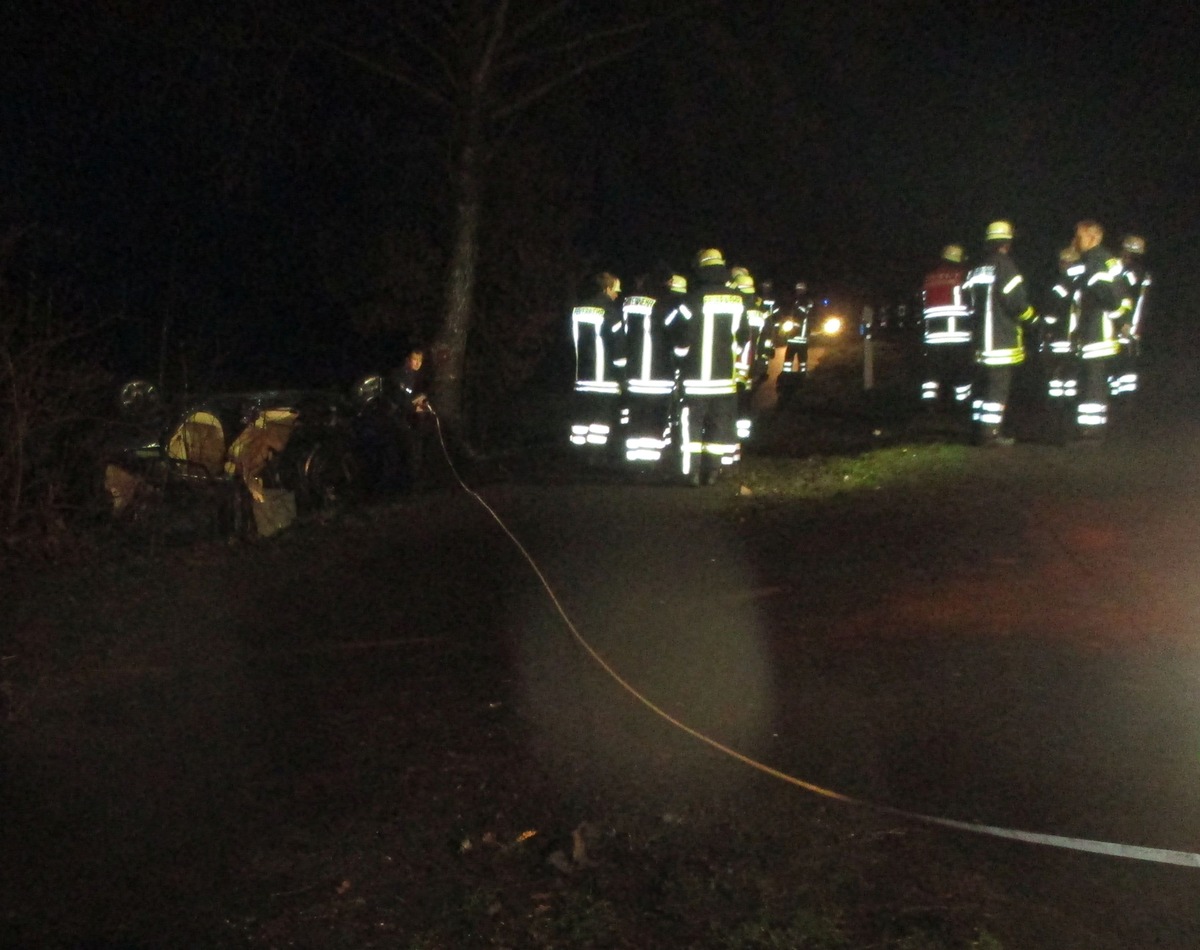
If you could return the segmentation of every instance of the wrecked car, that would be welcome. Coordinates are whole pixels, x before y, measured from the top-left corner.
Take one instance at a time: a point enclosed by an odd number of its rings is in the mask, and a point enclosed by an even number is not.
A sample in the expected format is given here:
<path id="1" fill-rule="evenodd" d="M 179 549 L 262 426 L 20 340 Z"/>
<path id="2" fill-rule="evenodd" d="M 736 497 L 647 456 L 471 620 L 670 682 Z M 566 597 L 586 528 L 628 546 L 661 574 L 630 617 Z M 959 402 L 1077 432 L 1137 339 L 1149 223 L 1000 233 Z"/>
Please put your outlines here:
<path id="1" fill-rule="evenodd" d="M 193 527 L 224 533 L 271 535 L 287 527 L 299 516 L 320 511 L 353 499 L 363 477 L 355 403 L 339 394 L 313 390 L 269 390 L 194 396 L 172 403 L 165 402 L 151 383 L 133 380 L 120 390 L 118 434 L 105 458 L 104 485 L 114 518 L 131 521 L 148 521 L 172 516 L 190 518 Z"/>

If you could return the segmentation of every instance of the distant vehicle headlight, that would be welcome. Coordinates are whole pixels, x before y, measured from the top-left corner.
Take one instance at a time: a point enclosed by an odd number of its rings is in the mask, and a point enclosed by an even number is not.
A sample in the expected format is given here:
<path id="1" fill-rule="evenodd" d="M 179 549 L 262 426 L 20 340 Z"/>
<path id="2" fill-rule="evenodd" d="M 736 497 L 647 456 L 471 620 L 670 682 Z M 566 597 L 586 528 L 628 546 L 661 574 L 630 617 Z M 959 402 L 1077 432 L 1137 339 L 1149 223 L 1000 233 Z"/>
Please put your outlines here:
<path id="1" fill-rule="evenodd" d="M 840 334 L 843 328 L 843 322 L 841 318 L 837 316 L 829 316 L 822 322 L 822 331 L 825 335 L 832 336 Z"/>
<path id="2" fill-rule="evenodd" d="M 781 324 L 780 329 L 785 333 L 791 333 L 797 326 L 797 322 L 791 319 L 787 319 Z"/>

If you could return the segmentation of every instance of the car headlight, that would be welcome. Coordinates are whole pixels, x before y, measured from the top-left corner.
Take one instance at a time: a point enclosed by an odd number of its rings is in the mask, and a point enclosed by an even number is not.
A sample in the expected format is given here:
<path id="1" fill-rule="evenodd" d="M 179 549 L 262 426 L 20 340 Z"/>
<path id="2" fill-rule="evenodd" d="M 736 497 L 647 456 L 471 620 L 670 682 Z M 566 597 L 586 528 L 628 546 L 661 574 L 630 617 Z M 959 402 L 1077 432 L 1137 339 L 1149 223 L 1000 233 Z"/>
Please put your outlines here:
<path id="1" fill-rule="evenodd" d="M 842 319 L 837 316 L 829 316 L 822 322 L 822 331 L 825 335 L 832 336 L 837 335 L 842 331 L 843 325 Z"/>
<path id="2" fill-rule="evenodd" d="M 780 329 L 785 333 L 790 333 L 795 329 L 797 325 L 795 321 L 791 319 L 787 319 L 781 324 Z"/>

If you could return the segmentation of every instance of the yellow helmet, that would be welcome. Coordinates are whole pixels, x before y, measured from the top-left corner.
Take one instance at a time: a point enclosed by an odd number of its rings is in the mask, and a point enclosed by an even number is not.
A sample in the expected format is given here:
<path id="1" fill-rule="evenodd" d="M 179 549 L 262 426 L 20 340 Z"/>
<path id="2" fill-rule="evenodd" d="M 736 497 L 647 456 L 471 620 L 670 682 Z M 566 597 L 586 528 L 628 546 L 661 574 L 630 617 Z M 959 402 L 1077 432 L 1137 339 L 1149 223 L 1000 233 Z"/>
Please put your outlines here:
<path id="1" fill-rule="evenodd" d="M 725 266 L 725 260 L 721 251 L 713 248 L 700 250 L 696 257 L 696 267 L 717 266 Z"/>
<path id="2" fill-rule="evenodd" d="M 688 288 L 687 278 L 679 274 L 672 274 L 669 279 L 667 285 L 669 291 L 677 293 L 686 293 Z"/>
<path id="3" fill-rule="evenodd" d="M 986 240 L 991 241 L 1009 241 L 1013 240 L 1013 229 L 1011 223 L 1005 220 L 1000 220 L 992 222 L 988 225 L 986 233 Z"/>
<path id="4" fill-rule="evenodd" d="M 942 250 L 942 259 L 955 263 L 962 263 L 964 254 L 963 249 L 960 245 L 954 244 L 949 244 Z"/>
<path id="5" fill-rule="evenodd" d="M 732 282 L 734 288 L 740 292 L 745 293 L 755 293 L 755 281 L 748 272 L 744 272 L 735 276 Z"/>
<path id="6" fill-rule="evenodd" d="M 1128 235 L 1123 239 L 1122 246 L 1123 251 L 1130 254 L 1141 255 L 1145 253 L 1145 239 L 1136 235 Z"/>

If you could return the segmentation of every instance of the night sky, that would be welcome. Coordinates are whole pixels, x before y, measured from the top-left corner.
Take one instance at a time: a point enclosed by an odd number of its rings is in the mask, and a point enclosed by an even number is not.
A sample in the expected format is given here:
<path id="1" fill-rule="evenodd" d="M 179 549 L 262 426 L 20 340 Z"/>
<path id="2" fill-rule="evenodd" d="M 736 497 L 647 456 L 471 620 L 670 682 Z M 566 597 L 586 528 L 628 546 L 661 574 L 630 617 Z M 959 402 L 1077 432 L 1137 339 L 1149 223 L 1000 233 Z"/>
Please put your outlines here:
<path id="1" fill-rule="evenodd" d="M 483 281 L 484 293 L 518 300 L 523 287 L 566 309 L 583 276 L 605 266 L 627 279 L 668 266 L 683 268 L 700 246 L 717 246 L 761 277 L 851 290 L 883 301 L 909 294 L 945 242 L 977 247 L 988 220 L 1006 216 L 1017 226 L 1014 255 L 1036 287 L 1044 287 L 1077 219 L 1094 216 L 1108 227 L 1110 247 L 1128 230 L 1144 234 L 1159 289 L 1153 316 L 1172 341 L 1190 340 L 1192 307 L 1200 290 L 1197 182 L 1199 82 L 1193 46 L 1200 15 L 1187 3 L 953 4 L 949 3 L 789 4 L 714 2 L 650 31 L 635 52 L 565 87 L 511 127 L 493 168 L 484 261 L 521 242 L 502 275 Z M 373 313 L 404 309 L 411 336 L 435 327 L 448 206 L 444 119 L 405 91 L 303 41 L 305 24 L 328 22 L 338 37 L 352 36 L 358 4 L 113 2 L 24 4 L 8 15 L 0 108 L 0 210 L 5 228 L 33 224 L 56 234 L 58 260 L 70 259 L 78 292 L 100 312 L 125 315 L 120 351 L 131 365 L 147 357 L 166 313 L 180 339 L 203 340 L 199 354 L 285 336 L 320 349 L 359 336 L 370 349 Z M 534 254 L 532 233 L 544 233 L 554 253 Z M 616 1 L 603 9 L 618 21 L 627 5 Z"/>

